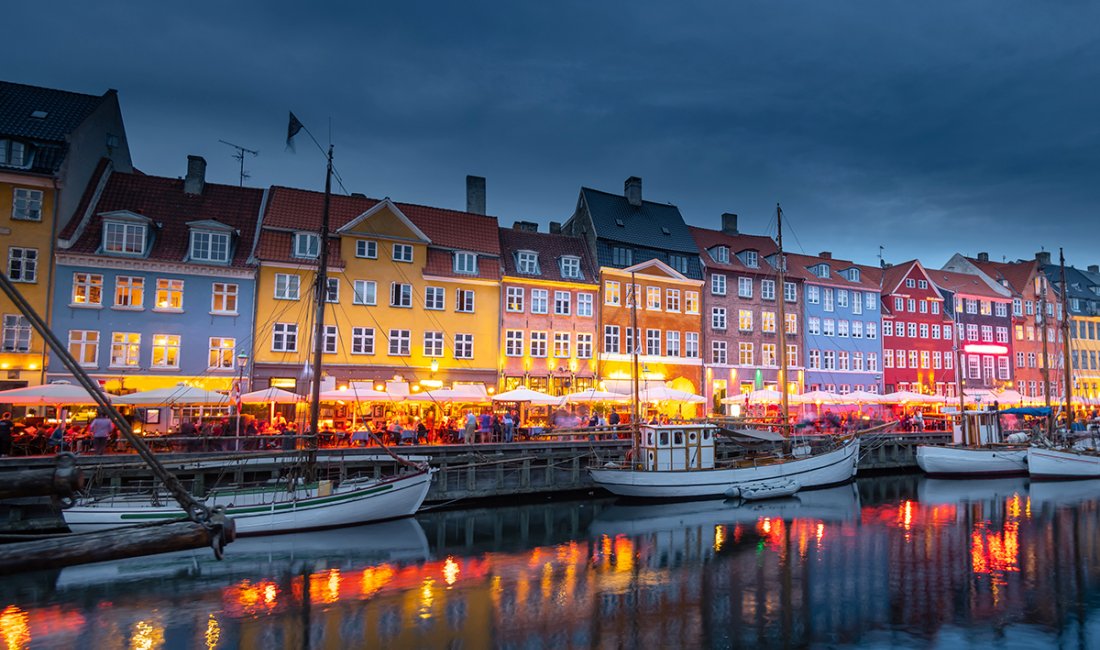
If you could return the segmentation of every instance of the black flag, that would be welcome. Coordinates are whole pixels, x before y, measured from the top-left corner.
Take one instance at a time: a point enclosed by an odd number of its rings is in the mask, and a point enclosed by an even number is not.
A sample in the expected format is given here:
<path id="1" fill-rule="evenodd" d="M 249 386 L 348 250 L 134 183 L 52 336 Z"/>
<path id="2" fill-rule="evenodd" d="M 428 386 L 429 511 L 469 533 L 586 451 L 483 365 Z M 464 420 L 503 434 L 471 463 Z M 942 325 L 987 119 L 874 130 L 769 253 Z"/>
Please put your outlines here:
<path id="1" fill-rule="evenodd" d="M 293 137 L 303 128 L 303 125 L 291 111 L 289 114 L 289 119 L 286 143 L 286 147 L 293 151 L 294 151 Z"/>

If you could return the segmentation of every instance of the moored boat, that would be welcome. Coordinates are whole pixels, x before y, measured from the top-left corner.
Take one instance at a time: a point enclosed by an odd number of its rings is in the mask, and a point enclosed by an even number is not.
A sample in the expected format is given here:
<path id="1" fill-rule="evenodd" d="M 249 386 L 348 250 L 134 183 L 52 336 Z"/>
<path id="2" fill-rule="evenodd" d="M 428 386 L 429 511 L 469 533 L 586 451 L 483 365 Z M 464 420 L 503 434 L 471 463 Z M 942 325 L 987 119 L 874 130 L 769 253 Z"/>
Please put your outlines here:
<path id="1" fill-rule="evenodd" d="M 1083 479 L 1100 478 L 1100 456 L 1092 451 L 1069 449 L 1057 449 L 1033 446 L 1027 450 L 1028 475 L 1034 479 Z"/>
<path id="2" fill-rule="evenodd" d="M 968 477 L 1023 476 L 1028 474 L 1028 448 L 1016 445 L 991 445 L 982 447 L 921 445 L 917 448 L 916 455 L 917 465 L 930 476 L 959 478 Z"/>

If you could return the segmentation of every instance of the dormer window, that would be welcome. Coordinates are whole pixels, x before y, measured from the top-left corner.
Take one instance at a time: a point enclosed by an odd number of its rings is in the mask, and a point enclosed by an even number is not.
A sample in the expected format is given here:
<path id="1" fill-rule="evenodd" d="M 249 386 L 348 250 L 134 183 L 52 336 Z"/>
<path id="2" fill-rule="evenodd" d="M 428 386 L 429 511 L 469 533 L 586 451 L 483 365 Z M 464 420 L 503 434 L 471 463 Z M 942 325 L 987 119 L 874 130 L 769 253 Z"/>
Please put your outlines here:
<path id="1" fill-rule="evenodd" d="M 455 273 L 473 275 L 477 273 L 477 258 L 476 254 L 467 252 L 456 252 L 454 255 L 454 264 L 453 268 Z"/>
<path id="2" fill-rule="evenodd" d="M 531 275 L 538 275 L 540 271 L 539 266 L 537 253 L 530 251 L 520 251 L 516 253 L 517 270 L 520 274 Z"/>
<path id="3" fill-rule="evenodd" d="M 726 246 L 718 246 L 712 251 L 713 257 L 717 262 L 725 264 L 725 263 L 729 263 L 729 248 Z"/>
<path id="4" fill-rule="evenodd" d="M 853 268 L 848 270 L 848 280 L 852 282 L 860 282 L 860 273 L 859 269 Z"/>
<path id="5" fill-rule="evenodd" d="M 581 278 L 580 263 L 580 258 L 575 256 L 563 256 L 560 261 L 561 271 L 562 278 L 570 278 L 577 279 Z"/>
<path id="6" fill-rule="evenodd" d="M 822 278 L 830 278 L 830 270 L 828 264 L 818 264 L 815 270 L 815 276 Z"/>
<path id="7" fill-rule="evenodd" d="M 189 260 L 198 262 L 225 263 L 229 261 L 230 239 L 229 233 L 192 230 L 191 235 Z"/>
<path id="8" fill-rule="evenodd" d="M 110 253 L 129 255 L 144 255 L 147 241 L 147 224 L 106 221 L 104 225 L 103 236 L 103 248 L 105 252 Z"/>
<path id="9" fill-rule="evenodd" d="M 293 256 L 299 258 L 307 258 L 316 259 L 319 255 L 320 240 L 319 235 L 312 233 L 301 233 L 295 233 L 294 239 Z"/>
<path id="10" fill-rule="evenodd" d="M 28 149 L 24 143 L 17 141 L 5 139 L 0 139 L 0 165 L 15 167 L 25 167 L 29 166 L 30 158 Z"/>
<path id="11" fill-rule="evenodd" d="M 758 253 L 755 251 L 747 251 L 743 253 L 743 260 L 746 266 L 753 268 L 758 268 L 759 264 L 758 257 Z"/>

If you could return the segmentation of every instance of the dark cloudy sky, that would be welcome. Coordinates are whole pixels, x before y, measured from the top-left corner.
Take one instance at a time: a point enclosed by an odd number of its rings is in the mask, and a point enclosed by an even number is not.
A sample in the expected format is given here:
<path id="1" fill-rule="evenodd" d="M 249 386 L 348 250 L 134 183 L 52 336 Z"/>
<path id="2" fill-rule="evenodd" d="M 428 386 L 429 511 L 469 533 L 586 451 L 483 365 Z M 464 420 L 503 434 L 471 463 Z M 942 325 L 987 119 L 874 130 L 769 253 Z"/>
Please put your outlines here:
<path id="1" fill-rule="evenodd" d="M 236 183 L 236 164 L 219 138 L 261 150 L 248 164 L 252 184 L 321 188 L 324 171 L 316 149 L 300 140 L 296 156 L 283 150 L 288 108 L 325 142 L 330 118 L 340 172 L 349 191 L 438 206 L 464 208 L 465 174 L 488 177 L 488 210 L 508 226 L 516 219 L 563 220 L 571 214 L 581 184 L 618 193 L 627 175 L 643 176 L 645 198 L 678 204 L 689 224 L 717 227 L 722 211 L 740 213 L 743 232 L 774 233 L 774 203 L 781 202 L 790 225 L 788 249 L 875 261 L 880 243 L 889 262 L 917 258 L 939 267 L 954 252 L 990 251 L 992 259 L 1030 257 L 1041 247 L 1065 246 L 1070 263 L 1100 264 L 1100 3 L 1073 0 L 932 2 L 882 0 L 673 2 L 466 2 L 23 2 L 5 8 L 5 46 L 2 78 L 93 93 L 119 89 L 135 164 L 150 174 L 179 176 L 188 153 L 206 156 L 211 180 Z"/>

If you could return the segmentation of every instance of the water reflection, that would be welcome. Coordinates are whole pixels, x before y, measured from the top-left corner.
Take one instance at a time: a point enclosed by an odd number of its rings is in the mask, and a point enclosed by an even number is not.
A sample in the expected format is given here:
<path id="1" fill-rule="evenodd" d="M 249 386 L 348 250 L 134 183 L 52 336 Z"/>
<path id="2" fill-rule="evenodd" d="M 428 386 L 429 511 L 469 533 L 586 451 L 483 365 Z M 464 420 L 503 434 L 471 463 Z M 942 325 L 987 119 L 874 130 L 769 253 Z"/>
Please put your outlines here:
<path id="1" fill-rule="evenodd" d="M 428 513 L 416 519 L 348 530 L 242 540 L 229 547 L 226 562 L 216 563 L 203 551 L 35 574 L 0 584 L 0 635 L 7 648 L 38 647 L 154 648 L 165 647 L 519 647 L 753 647 L 761 645 L 985 645 L 1009 640 L 1022 645 L 1095 646 L 1089 635 L 1100 593 L 1100 482 L 1029 485 L 1026 480 L 959 482 L 897 476 L 805 493 L 786 500 L 746 505 L 715 501 L 652 505 L 596 501 Z"/>

